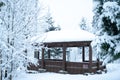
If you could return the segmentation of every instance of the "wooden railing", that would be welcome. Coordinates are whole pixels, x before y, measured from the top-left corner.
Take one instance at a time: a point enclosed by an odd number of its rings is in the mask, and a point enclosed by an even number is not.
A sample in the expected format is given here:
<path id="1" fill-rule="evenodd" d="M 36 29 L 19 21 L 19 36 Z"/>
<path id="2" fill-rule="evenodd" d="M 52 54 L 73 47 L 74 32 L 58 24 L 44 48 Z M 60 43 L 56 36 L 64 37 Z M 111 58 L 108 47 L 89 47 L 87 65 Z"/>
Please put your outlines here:
<path id="1" fill-rule="evenodd" d="M 84 62 L 68 62 L 68 60 L 65 64 L 65 68 L 67 69 L 65 69 L 68 73 L 72 74 L 76 74 L 81 73 L 82 74 L 83 73 L 90 72 L 89 68 L 90 70 L 90 63 L 88 61 Z M 56 60 L 52 59 L 54 60 L 49 59 L 45 59 L 47 60 L 44 60 L 44 65 L 46 70 L 50 72 L 58 72 L 64 68 L 61 67 L 63 67 L 62 63 L 63 65 L 63 61 L 61 60 Z M 97 63 L 99 62 L 96 61 L 93 61 L 92 64 L 92 72 L 94 72 L 94 73 L 98 70 L 103 68 L 99 67 L 102 66 L 102 62 Z M 41 68 L 41 60 L 38 61 L 39 65 L 35 65 L 31 64 L 30 65 L 28 69 L 36 70 L 40 70 L 38 69 Z"/>
<path id="2" fill-rule="evenodd" d="M 47 69 L 47 71 L 52 72 L 57 72 L 62 69 L 62 60 L 45 60 L 45 69 Z"/>

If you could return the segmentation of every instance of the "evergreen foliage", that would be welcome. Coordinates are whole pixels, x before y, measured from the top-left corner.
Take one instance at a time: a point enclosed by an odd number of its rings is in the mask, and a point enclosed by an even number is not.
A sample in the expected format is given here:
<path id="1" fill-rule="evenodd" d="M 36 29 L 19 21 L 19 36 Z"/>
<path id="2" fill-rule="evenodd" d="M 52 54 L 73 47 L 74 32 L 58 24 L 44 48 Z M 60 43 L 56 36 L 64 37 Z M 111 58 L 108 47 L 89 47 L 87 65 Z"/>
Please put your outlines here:
<path id="1" fill-rule="evenodd" d="M 116 60 L 120 58 L 120 52 L 115 55 L 113 55 L 115 61 Z"/>
<path id="2" fill-rule="evenodd" d="M 0 3 L 0 10 L 1 12 L 1 7 L 5 5 L 5 3 L 1 2 Z"/>
<path id="3" fill-rule="evenodd" d="M 5 4 L 2 2 L 0 2 L 0 7 L 4 6 Z"/>
<path id="4" fill-rule="evenodd" d="M 111 36 L 118 35 L 119 33 L 118 29 L 117 28 L 117 23 L 115 22 L 111 22 L 111 19 L 109 17 L 108 15 L 108 17 L 104 17 L 102 18 L 103 24 L 102 23 L 103 30 L 104 32 L 108 32 L 106 33 Z"/>
<path id="5" fill-rule="evenodd" d="M 54 24 L 54 23 L 53 19 L 50 14 L 49 12 L 48 15 L 46 17 L 46 22 L 48 25 L 47 26 L 47 30 L 46 28 L 45 32 L 53 31 L 60 30 L 60 29 L 59 25 L 57 28 Z"/>
<path id="6" fill-rule="evenodd" d="M 62 53 L 62 48 L 56 47 L 52 48 L 50 48 L 50 57 L 52 57 L 52 59 L 61 59 L 62 55 L 63 51 Z M 44 55 L 46 59 L 47 57 L 48 59 L 48 51 L 46 50 Z"/>
<path id="7" fill-rule="evenodd" d="M 96 46 L 98 46 L 98 53 L 100 56 L 100 58 L 105 59 L 106 59 L 107 62 L 111 62 L 115 60 L 120 59 L 120 50 L 118 48 L 120 44 L 120 3 L 119 5 L 120 1 L 118 0 L 97 0 L 97 1 L 98 3 L 99 4 L 95 7 L 94 12 L 95 14 L 93 18 L 94 18 L 93 21 L 93 28 L 95 29 L 94 32 L 95 33 L 99 36 L 99 39 L 96 41 L 99 41 L 95 43 L 97 43 Z M 93 0 L 95 1 L 96 1 L 96 0 Z"/>
<path id="8" fill-rule="evenodd" d="M 80 28 L 83 30 L 88 30 L 88 26 L 86 20 L 87 22 L 86 18 L 82 18 L 81 22 L 80 23 Z"/>
<path id="9" fill-rule="evenodd" d="M 53 19 L 50 14 L 49 12 L 48 15 L 46 17 L 46 22 L 48 25 L 47 26 L 47 30 L 46 28 L 45 32 L 54 31 L 60 30 L 60 29 L 59 25 L 58 27 L 55 27 Z M 49 55 L 54 58 L 59 58 L 61 56 L 62 50 L 63 49 L 59 48 L 55 47 L 57 48 L 51 48 L 50 51 L 51 54 Z M 45 57 L 47 58 L 48 53 L 49 52 L 45 51 Z M 55 33 L 55 35 L 56 35 L 56 34 Z"/>

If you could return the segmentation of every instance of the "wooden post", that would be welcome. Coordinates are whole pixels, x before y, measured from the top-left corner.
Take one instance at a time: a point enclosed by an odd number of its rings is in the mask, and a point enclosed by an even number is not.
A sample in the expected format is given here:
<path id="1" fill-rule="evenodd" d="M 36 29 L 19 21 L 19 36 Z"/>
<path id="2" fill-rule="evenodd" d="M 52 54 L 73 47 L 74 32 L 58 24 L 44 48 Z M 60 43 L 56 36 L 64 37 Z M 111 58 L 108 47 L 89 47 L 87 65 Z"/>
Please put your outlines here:
<path id="1" fill-rule="evenodd" d="M 66 47 L 63 47 L 63 69 L 65 72 L 66 68 Z"/>
<path id="2" fill-rule="evenodd" d="M 101 69 L 100 68 L 100 61 L 98 57 L 97 59 L 97 70 Z"/>
<path id="3" fill-rule="evenodd" d="M 85 47 L 83 45 L 82 50 L 82 60 L 84 63 L 85 59 Z"/>
<path id="4" fill-rule="evenodd" d="M 46 49 L 42 48 L 42 58 L 41 62 L 42 60 L 41 64 L 41 68 L 45 69 L 44 68 L 44 50 Z"/>
<path id="5" fill-rule="evenodd" d="M 50 59 L 50 49 L 48 49 L 48 59 Z"/>
<path id="6" fill-rule="evenodd" d="M 90 44 L 89 46 L 89 69 L 91 73 L 92 71 L 92 48 Z"/>

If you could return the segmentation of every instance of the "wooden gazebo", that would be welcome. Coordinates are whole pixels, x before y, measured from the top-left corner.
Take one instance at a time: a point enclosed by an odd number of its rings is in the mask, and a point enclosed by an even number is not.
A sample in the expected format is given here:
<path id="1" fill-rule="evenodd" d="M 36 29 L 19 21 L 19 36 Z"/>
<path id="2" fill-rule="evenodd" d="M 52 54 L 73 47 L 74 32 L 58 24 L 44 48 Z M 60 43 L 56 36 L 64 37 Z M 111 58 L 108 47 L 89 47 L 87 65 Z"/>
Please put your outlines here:
<path id="1" fill-rule="evenodd" d="M 28 69 L 33 70 L 38 70 L 38 71 L 42 69 L 45 69 L 46 71 L 53 72 L 63 72 L 72 74 L 76 74 L 91 73 L 95 73 L 99 70 L 101 70 L 101 71 L 105 69 L 105 66 L 103 66 L 101 61 L 98 60 L 94 61 L 93 62 L 92 55 L 92 50 L 91 43 L 95 36 L 92 34 L 88 32 L 82 30 L 76 31 L 74 32 L 76 33 L 71 33 L 74 31 L 67 31 L 67 32 L 65 31 L 66 34 L 64 34 L 64 31 L 55 31 L 49 32 L 48 31 L 47 36 L 44 37 L 44 41 L 42 43 L 42 52 L 41 56 L 42 56 L 38 63 L 40 64 L 36 66 L 34 65 L 30 65 L 28 68 Z M 74 62 L 66 61 L 66 49 L 69 47 L 81 47 L 82 49 L 82 62 Z M 55 48 L 53 47 L 58 47 L 62 48 L 63 56 L 64 57 L 60 60 L 61 59 L 51 59 L 51 55 L 50 51 L 51 52 L 49 48 Z M 88 56 L 89 54 L 89 58 L 87 61 L 85 58 L 85 48 L 88 47 L 89 49 Z M 44 53 L 47 46 L 48 50 L 48 57 L 46 60 L 44 57 Z M 58 37 L 51 37 L 50 35 L 54 36 L 52 35 L 54 34 Z M 67 40 L 68 35 L 69 37 Z M 72 34 L 71 36 L 69 35 Z M 71 37 L 73 38 L 70 38 Z"/>

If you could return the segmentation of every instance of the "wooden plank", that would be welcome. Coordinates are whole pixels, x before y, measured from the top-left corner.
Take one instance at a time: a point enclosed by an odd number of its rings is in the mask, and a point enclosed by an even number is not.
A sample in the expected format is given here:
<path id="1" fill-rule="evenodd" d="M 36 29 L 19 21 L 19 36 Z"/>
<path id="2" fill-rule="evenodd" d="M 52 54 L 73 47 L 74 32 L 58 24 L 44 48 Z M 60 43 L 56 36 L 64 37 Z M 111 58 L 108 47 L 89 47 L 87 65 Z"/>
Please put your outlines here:
<path id="1" fill-rule="evenodd" d="M 91 66 L 91 70 L 90 68 L 89 65 L 90 67 L 90 62 L 86 61 L 88 62 L 66 62 L 65 67 L 65 69 L 68 73 L 73 74 L 82 74 L 87 72 L 88 74 L 90 71 L 95 73 L 97 70 L 97 61 L 93 61 Z M 48 60 L 44 60 L 44 66 L 45 64 L 44 69 L 48 70 L 46 71 L 55 72 L 60 72 L 58 71 L 63 70 L 63 66 L 61 68 L 61 65 L 63 65 L 63 62 L 62 60 L 52 60 L 48 59 L 50 60 L 46 59 Z M 39 70 L 40 67 L 41 69 L 41 60 L 38 61 L 39 65 L 34 65 L 36 64 L 29 63 L 28 70 Z M 102 62 L 98 62 L 100 63 L 100 67 L 99 70 L 103 70 L 107 67 L 103 66 L 102 67 Z"/>

